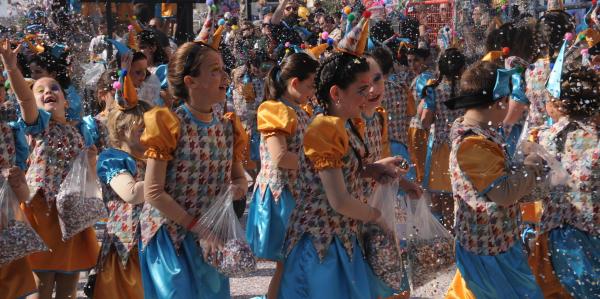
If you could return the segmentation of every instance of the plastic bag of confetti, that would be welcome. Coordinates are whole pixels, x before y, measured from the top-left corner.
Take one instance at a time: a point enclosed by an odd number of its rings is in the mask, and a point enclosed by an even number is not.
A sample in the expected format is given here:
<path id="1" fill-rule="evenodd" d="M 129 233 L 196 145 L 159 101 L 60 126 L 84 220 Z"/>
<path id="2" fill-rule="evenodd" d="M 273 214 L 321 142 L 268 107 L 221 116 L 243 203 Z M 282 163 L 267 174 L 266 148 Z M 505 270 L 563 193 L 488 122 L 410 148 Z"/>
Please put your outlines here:
<path id="1" fill-rule="evenodd" d="M 13 261 L 21 258 L 35 252 L 47 251 L 48 249 L 43 241 L 31 226 L 19 206 L 19 201 L 10 186 L 7 180 L 4 180 L 0 189 L 0 267 Z"/>
<path id="2" fill-rule="evenodd" d="M 529 154 L 536 154 L 545 161 L 546 165 L 550 170 L 549 175 L 549 181 L 551 186 L 555 186 L 566 185 L 570 177 L 570 176 L 559 161 L 542 146 L 536 143 L 525 141 L 520 144 L 518 151 Z"/>
<path id="3" fill-rule="evenodd" d="M 400 244 L 398 238 L 396 220 L 396 208 L 398 188 L 398 183 L 377 185 L 368 203 L 371 206 L 380 210 L 382 214 L 381 221 L 377 224 L 368 224 L 363 227 L 363 234 L 367 261 L 376 275 L 391 288 L 397 290 L 401 290 L 403 271 Z"/>
<path id="4" fill-rule="evenodd" d="M 200 219 L 192 230 L 198 234 L 201 240 L 200 244 L 204 251 L 208 251 L 206 247 L 207 242 L 219 244 L 218 249 L 213 253 L 206 254 L 206 261 L 215 268 L 222 274 L 228 277 L 237 277 L 242 276 L 256 269 L 256 260 L 246 240 L 244 231 L 234 210 L 233 203 L 233 191 L 231 185 L 225 192 L 215 198 L 212 204 Z"/>
<path id="5" fill-rule="evenodd" d="M 60 190 L 57 196 L 56 203 L 62 235 L 62 240 L 67 240 L 79 233 L 90 227 L 103 218 L 107 218 L 107 212 L 102 199 L 101 189 L 94 171 L 89 165 L 87 150 L 83 150 L 73 162 L 70 170 L 60 186 Z"/>
<path id="6" fill-rule="evenodd" d="M 413 288 L 424 284 L 435 278 L 436 274 L 445 269 L 453 265 L 455 261 L 454 238 L 438 220 L 430 213 L 428 196 L 424 195 L 420 200 L 407 200 L 407 214 L 408 256 L 410 267 L 410 271 L 409 275 Z"/>

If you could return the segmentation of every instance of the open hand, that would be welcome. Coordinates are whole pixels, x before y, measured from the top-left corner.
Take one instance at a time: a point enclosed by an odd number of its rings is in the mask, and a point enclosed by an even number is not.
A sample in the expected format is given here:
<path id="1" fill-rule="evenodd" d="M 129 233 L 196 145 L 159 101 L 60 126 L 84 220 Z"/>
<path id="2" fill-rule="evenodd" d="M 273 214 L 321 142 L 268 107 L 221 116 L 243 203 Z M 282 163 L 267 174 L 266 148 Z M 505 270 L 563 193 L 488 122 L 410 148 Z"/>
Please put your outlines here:
<path id="1" fill-rule="evenodd" d="M 4 39 L 0 44 L 0 55 L 2 59 L 2 62 L 7 70 L 13 70 L 17 68 L 17 55 L 21 49 L 21 45 L 17 46 L 17 48 L 13 50 L 11 47 L 11 43 L 8 39 Z"/>

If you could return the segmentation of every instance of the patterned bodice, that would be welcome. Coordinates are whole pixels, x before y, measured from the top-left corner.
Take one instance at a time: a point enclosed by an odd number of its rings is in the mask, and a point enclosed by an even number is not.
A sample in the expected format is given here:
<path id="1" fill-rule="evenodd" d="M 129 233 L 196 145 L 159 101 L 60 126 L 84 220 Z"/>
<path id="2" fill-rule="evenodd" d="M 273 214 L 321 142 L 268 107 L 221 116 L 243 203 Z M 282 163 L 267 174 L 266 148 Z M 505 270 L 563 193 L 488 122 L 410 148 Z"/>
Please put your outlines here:
<path id="1" fill-rule="evenodd" d="M 30 166 L 26 175 L 28 186 L 33 189 L 33 194 L 42 191 L 47 201 L 54 201 L 63 180 L 69 172 L 72 162 L 84 148 L 84 140 L 76 127 L 68 124 L 63 124 L 53 121 L 42 120 L 42 110 L 38 118 L 38 124 L 26 127 L 26 133 L 32 136 L 34 145 L 30 157 Z"/>
<path id="2" fill-rule="evenodd" d="M 250 101 L 246 101 L 243 95 L 241 95 L 237 89 L 233 89 L 232 93 L 234 110 L 236 114 L 239 118 L 246 131 L 249 136 L 254 132 L 256 132 L 256 125 L 257 109 L 260 102 L 256 100 Z"/>
<path id="3" fill-rule="evenodd" d="M 16 150 L 14 137 L 12 127 L 6 122 L 0 121 L 0 170 L 5 169 L 11 168 L 15 164 Z M 3 175 L 0 181 L 4 180 Z"/>
<path id="4" fill-rule="evenodd" d="M 543 200 L 544 206 L 542 217 L 542 231 L 548 231 L 564 224 L 568 224 L 596 236 L 600 236 L 600 144 L 599 127 L 575 121 L 570 121 L 565 116 L 552 126 L 540 130 L 538 134 L 539 142 L 547 151 L 558 159 L 570 176 L 567 185 L 567 190 L 556 188 Z"/>
<path id="5" fill-rule="evenodd" d="M 182 105 L 174 111 L 180 121 L 180 137 L 173 155 L 174 159 L 169 161 L 166 176 L 165 191 L 193 217 L 199 217 L 206 211 L 215 197 L 225 191 L 231 180 L 231 171 L 233 163 L 234 130 L 232 122 L 224 116 L 213 112 L 213 119 L 211 123 L 205 123 L 194 118 L 186 106 Z M 155 209 L 146 203 L 142 212 L 142 241 L 145 246 L 155 234 L 162 224 L 166 225 L 174 245 L 178 249 L 188 230 L 165 218 Z"/>
<path id="6" fill-rule="evenodd" d="M 530 102 L 529 110 L 527 120 L 529 128 L 541 126 L 545 124 L 547 116 L 545 105 L 547 101 L 548 94 L 546 90 L 546 83 L 550 73 L 550 60 L 543 58 L 536 61 L 525 73 L 526 87 L 526 95 Z"/>
<path id="7" fill-rule="evenodd" d="M 286 253 L 288 254 L 298 241 L 306 234 L 310 237 L 321 260 L 323 260 L 332 241 L 337 236 L 342 243 L 350 258 L 352 257 L 353 247 L 352 237 L 359 236 L 359 227 L 360 221 L 339 214 L 331 207 L 325 193 L 324 187 L 319 176 L 312 163 L 305 155 L 301 155 L 300 179 L 302 188 L 301 194 L 297 202 L 297 206 L 292 213 L 286 239 Z M 358 199 L 361 186 L 357 178 L 361 169 L 359 161 L 353 148 L 364 157 L 365 150 L 358 138 L 352 132 L 347 131 L 350 146 L 342 159 L 343 165 L 342 170 L 347 189 L 350 195 Z"/>
<path id="8" fill-rule="evenodd" d="M 462 142 L 466 137 L 479 135 L 500 145 L 504 143 L 501 136 L 492 131 L 462 124 L 462 117 L 454 122 L 451 133 L 452 146 L 450 156 L 450 170 L 452 181 L 452 186 L 455 202 L 455 230 L 456 238 L 464 248 L 478 255 L 496 255 L 507 251 L 518 239 L 519 234 L 520 212 L 518 203 L 505 207 L 501 206 L 490 200 L 484 194 L 480 194 L 466 175 L 465 171 L 460 168 L 457 158 L 458 150 Z M 506 173 L 509 173 L 509 166 L 507 162 L 506 167 Z M 505 157 L 509 155 L 505 153 Z"/>
<path id="9" fill-rule="evenodd" d="M 443 103 L 451 98 L 451 86 L 447 82 L 443 81 L 436 88 L 436 107 L 434 125 L 434 144 L 433 148 L 435 148 L 439 145 L 445 143 L 450 145 L 450 141 L 449 136 L 451 127 L 455 120 L 464 114 L 464 110 L 460 109 L 456 110 L 450 110 Z M 454 91 L 458 93 L 458 90 Z"/>
<path id="10" fill-rule="evenodd" d="M 371 118 L 363 117 L 364 125 L 364 141 L 368 149 L 369 155 L 364 159 L 364 163 L 367 164 L 373 163 L 383 158 L 383 132 L 384 126 L 382 117 L 384 116 L 381 113 L 377 112 Z M 368 178 L 357 177 L 354 179 L 361 181 L 361 189 L 357 191 L 361 194 L 361 202 L 367 203 L 370 195 L 372 194 L 375 184 L 374 179 Z M 357 137 L 353 134 L 353 138 Z"/>
<path id="11" fill-rule="evenodd" d="M 385 84 L 385 95 L 382 101 L 382 105 L 388 113 L 388 120 L 389 139 L 394 141 L 401 142 L 406 144 L 408 141 L 408 129 L 412 115 L 408 115 L 408 87 L 390 79 Z"/>
<path id="12" fill-rule="evenodd" d="M 108 222 L 106 226 L 105 237 L 102 247 L 101 257 L 106 258 L 112 244 L 115 248 L 123 265 L 126 266 L 130 250 L 139 243 L 140 235 L 140 230 L 138 230 L 143 204 L 131 204 L 127 203 L 120 198 L 108 184 L 102 182 L 102 187 L 103 195 L 109 214 Z M 123 154 L 128 155 L 131 160 L 135 161 L 135 174 L 132 174 L 128 169 L 124 168 L 117 170 L 111 174 L 113 178 L 122 173 L 127 172 L 133 175 L 135 182 L 144 181 L 145 171 L 145 162 L 134 158 L 123 152 Z"/>
<path id="13" fill-rule="evenodd" d="M 261 194 L 264 194 L 265 187 L 268 185 L 277 202 L 286 186 L 295 198 L 298 198 L 300 189 L 298 177 L 298 170 L 286 169 L 279 168 L 273 165 L 271 157 L 267 147 L 265 136 L 261 133 L 260 148 L 261 169 L 256 179 L 256 188 L 261 188 Z M 283 102 L 289 107 L 293 109 L 295 113 L 295 119 L 297 123 L 296 131 L 286 137 L 287 148 L 288 152 L 295 153 L 301 155 L 304 133 L 310 121 L 310 117 L 308 113 L 298 106 Z"/>

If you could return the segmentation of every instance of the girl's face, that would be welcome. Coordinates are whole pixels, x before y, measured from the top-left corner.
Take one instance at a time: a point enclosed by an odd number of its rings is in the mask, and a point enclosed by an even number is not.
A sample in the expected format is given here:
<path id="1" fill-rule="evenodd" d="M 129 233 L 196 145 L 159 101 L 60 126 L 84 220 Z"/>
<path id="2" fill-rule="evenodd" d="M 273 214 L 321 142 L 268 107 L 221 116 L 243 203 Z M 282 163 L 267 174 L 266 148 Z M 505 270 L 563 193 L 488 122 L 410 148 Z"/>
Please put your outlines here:
<path id="1" fill-rule="evenodd" d="M 195 100 L 209 101 L 207 103 L 203 103 L 200 105 L 213 105 L 222 102 L 225 98 L 229 82 L 229 78 L 225 70 L 225 67 L 220 54 L 215 51 L 207 51 L 201 65 L 201 69 L 199 75 L 195 77 L 191 77 L 192 79 L 188 87 L 191 95 L 196 95 Z"/>
<path id="2" fill-rule="evenodd" d="M 40 79 L 35 82 L 32 89 L 35 97 L 38 108 L 42 109 L 58 116 L 64 115 L 67 104 L 65 97 L 61 88 L 58 82 L 54 79 L 45 77 Z"/>
<path id="3" fill-rule="evenodd" d="M 140 46 L 140 51 L 147 57 L 153 57 L 154 53 L 156 50 L 156 46 L 144 44 L 143 44 L 141 45 Z"/>
<path id="4" fill-rule="evenodd" d="M 29 65 L 30 70 L 32 79 L 37 80 L 44 77 L 49 77 L 54 78 L 54 76 L 50 73 L 44 68 L 43 68 L 36 63 L 32 61 Z"/>
<path id="5" fill-rule="evenodd" d="M 369 72 L 372 79 L 372 85 L 369 91 L 369 95 L 367 103 L 365 109 L 367 113 L 371 116 L 377 107 L 381 106 L 381 102 L 385 91 L 385 81 L 380 67 L 378 63 L 373 58 L 369 57 L 367 60 L 368 62 L 370 71 Z"/>
<path id="6" fill-rule="evenodd" d="M 337 88 L 337 95 L 332 95 L 333 105 L 338 105 L 338 116 L 349 119 L 350 118 L 356 118 L 361 117 L 361 113 L 365 108 L 369 95 L 369 91 L 372 85 L 371 81 L 370 72 L 356 74 L 356 80 L 345 89 Z M 335 102 L 339 100 L 339 105 Z"/>
<path id="7" fill-rule="evenodd" d="M 562 116 L 564 116 L 564 115 L 554 103 L 553 99 L 551 98 L 546 102 L 545 107 L 548 114 L 552 119 L 555 122 L 559 121 Z"/>
<path id="8" fill-rule="evenodd" d="M 125 133 L 125 138 L 124 142 L 126 142 L 128 146 L 131 150 L 136 156 L 141 156 L 145 152 L 146 148 L 141 142 L 140 140 L 145 127 L 142 123 L 138 124 L 134 124 L 132 129 Z"/>
<path id="9" fill-rule="evenodd" d="M 136 61 L 131 64 L 131 68 L 128 74 L 129 76 L 132 80 L 132 82 L 136 88 L 139 88 L 142 84 L 146 78 L 147 69 L 148 67 L 148 63 L 146 59 L 141 59 Z"/>
<path id="10" fill-rule="evenodd" d="M 298 103 L 302 105 L 307 103 L 315 94 L 315 87 L 314 85 L 315 73 L 311 73 L 305 80 L 296 80 L 294 86 L 293 90 L 291 95 L 297 99 Z"/>
<path id="11" fill-rule="evenodd" d="M 110 90 L 99 94 L 99 96 L 100 100 L 104 102 L 105 106 L 105 111 L 109 111 L 114 107 L 115 99 L 114 101 L 115 96 L 115 92 L 114 90 Z"/>

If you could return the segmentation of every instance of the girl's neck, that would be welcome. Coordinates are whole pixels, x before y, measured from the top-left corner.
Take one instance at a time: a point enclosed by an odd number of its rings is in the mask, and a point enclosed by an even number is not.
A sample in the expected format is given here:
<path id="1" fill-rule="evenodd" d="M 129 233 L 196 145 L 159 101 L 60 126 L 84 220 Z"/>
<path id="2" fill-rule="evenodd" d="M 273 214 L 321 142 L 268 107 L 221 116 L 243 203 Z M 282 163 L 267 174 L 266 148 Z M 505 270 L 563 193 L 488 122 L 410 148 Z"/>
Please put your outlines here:
<path id="1" fill-rule="evenodd" d="M 375 115 L 376 111 L 376 108 L 372 108 L 372 109 L 367 110 L 362 113 L 364 117 L 371 119 Z"/>
<path id="2" fill-rule="evenodd" d="M 286 90 L 282 96 L 282 98 L 286 100 L 292 104 L 299 106 L 306 104 L 307 103 L 302 103 L 302 102 L 299 98 L 292 96 Z"/>
<path id="3" fill-rule="evenodd" d="M 337 117 L 341 119 L 345 122 L 349 119 L 349 117 L 345 115 L 334 106 L 336 105 L 331 105 L 330 109 L 329 107 L 329 111 L 328 115 L 331 116 Z"/>
<path id="4" fill-rule="evenodd" d="M 56 122 L 63 124 L 68 124 L 68 122 L 65 115 L 58 115 L 54 113 L 50 114 L 52 115 L 51 119 Z"/>
<path id="5" fill-rule="evenodd" d="M 212 121 L 212 106 L 201 105 L 197 105 L 197 106 L 189 102 L 185 104 L 194 117 L 204 122 L 208 122 Z"/>
<path id="6" fill-rule="evenodd" d="M 472 110 L 468 110 L 465 114 L 463 118 L 463 124 L 474 126 L 477 126 L 483 129 L 488 129 L 492 128 L 493 124 L 493 122 L 480 113 L 476 111 Z"/>
<path id="7" fill-rule="evenodd" d="M 142 152 L 137 152 L 133 150 L 132 149 L 127 143 L 123 142 L 122 142 L 120 147 L 119 148 L 120 150 L 129 154 L 134 157 L 134 158 L 139 160 L 143 160 L 143 157 L 144 153 Z"/>

